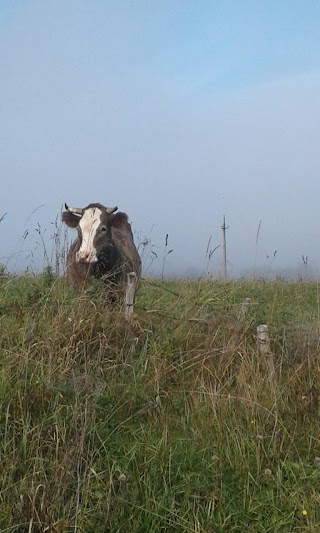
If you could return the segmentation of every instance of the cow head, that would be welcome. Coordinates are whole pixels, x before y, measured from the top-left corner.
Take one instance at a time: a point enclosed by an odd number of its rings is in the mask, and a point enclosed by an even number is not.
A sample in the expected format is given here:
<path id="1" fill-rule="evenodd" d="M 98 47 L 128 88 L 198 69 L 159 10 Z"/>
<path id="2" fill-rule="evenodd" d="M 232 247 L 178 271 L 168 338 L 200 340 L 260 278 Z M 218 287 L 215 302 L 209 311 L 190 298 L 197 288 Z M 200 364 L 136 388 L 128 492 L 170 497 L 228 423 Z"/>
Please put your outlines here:
<path id="1" fill-rule="evenodd" d="M 105 207 L 97 203 L 95 204 L 90 204 L 85 208 L 75 208 L 69 207 L 65 204 L 66 211 L 62 213 L 62 220 L 68 227 L 77 228 L 80 242 L 80 247 L 76 254 L 76 261 L 87 263 L 96 263 L 98 260 L 99 252 L 111 242 L 111 225 L 117 221 L 113 218 L 122 214 L 112 215 L 118 208 Z"/>

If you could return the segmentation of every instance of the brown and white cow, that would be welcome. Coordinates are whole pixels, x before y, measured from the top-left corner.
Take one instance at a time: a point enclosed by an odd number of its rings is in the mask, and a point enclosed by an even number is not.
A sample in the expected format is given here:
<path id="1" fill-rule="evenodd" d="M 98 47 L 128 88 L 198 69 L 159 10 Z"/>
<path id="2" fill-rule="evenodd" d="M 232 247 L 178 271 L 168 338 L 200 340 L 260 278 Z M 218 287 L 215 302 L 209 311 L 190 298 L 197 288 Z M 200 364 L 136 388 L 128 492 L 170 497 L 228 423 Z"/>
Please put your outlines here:
<path id="1" fill-rule="evenodd" d="M 128 215 L 122 212 L 116 212 L 118 208 L 105 207 L 99 203 L 92 203 L 84 208 L 75 208 L 69 207 L 65 204 L 66 211 L 62 212 L 62 220 L 67 226 L 77 229 L 78 233 L 76 240 L 72 243 L 67 256 L 67 267 L 66 272 L 67 282 L 77 290 L 82 290 L 86 285 L 90 277 L 101 278 L 112 289 L 122 288 L 126 287 L 130 276 L 138 279 L 141 274 L 141 260 L 134 242 L 131 226 L 128 221 Z"/>

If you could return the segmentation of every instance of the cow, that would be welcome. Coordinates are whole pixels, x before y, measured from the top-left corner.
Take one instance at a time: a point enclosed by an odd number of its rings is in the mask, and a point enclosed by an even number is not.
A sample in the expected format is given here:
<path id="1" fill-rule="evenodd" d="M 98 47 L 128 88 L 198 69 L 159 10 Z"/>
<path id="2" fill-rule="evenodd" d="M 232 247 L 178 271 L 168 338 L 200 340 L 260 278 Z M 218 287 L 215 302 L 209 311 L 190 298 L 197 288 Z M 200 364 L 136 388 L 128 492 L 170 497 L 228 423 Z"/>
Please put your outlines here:
<path id="1" fill-rule="evenodd" d="M 73 208 L 65 204 L 65 210 L 61 216 L 63 222 L 69 227 L 77 229 L 78 235 L 71 245 L 67 255 L 66 273 L 67 283 L 79 291 L 83 290 L 91 278 L 101 278 L 111 290 L 111 293 L 117 292 L 117 289 L 124 289 L 133 277 L 137 281 L 141 274 L 141 260 L 134 242 L 131 226 L 128 221 L 127 213 L 117 211 L 119 207 L 106 207 L 99 203 L 92 203 L 84 208 Z"/>

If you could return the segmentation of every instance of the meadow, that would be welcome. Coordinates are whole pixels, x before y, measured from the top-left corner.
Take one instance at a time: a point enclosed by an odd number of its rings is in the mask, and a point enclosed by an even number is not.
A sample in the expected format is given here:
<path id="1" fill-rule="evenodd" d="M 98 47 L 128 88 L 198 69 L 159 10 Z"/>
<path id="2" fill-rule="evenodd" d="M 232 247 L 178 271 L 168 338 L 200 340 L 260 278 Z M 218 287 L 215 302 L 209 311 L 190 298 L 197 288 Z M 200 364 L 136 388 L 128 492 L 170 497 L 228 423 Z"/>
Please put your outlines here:
<path id="1" fill-rule="evenodd" d="M 133 323 L 125 323 L 121 306 L 107 307 L 99 283 L 80 296 L 65 286 L 63 278 L 55 277 L 49 269 L 41 275 L 11 276 L 3 272 L 0 278 L 0 465 L 0 532 L 135 532 L 139 533 L 178 532 L 209 533 L 228 532 L 320 532 L 320 520 L 319 329 L 320 325 L 319 288 L 317 282 L 173 280 L 143 279 L 138 290 Z M 266 363 L 257 348 L 256 327 L 263 323 L 269 326 L 275 373 L 271 380 Z M 251 303 L 245 318 L 238 320 L 243 298 L 251 298 Z"/>

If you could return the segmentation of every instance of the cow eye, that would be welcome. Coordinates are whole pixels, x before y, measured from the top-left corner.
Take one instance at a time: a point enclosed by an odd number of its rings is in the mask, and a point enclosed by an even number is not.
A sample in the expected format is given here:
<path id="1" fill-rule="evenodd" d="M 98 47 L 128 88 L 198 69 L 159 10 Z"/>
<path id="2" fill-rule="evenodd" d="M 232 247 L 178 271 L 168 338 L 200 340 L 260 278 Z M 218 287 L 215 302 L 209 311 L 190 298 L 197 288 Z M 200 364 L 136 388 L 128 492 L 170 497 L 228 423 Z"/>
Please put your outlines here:
<path id="1" fill-rule="evenodd" d="M 101 232 L 106 232 L 107 230 L 108 229 L 104 226 L 103 225 L 100 229 Z"/>

